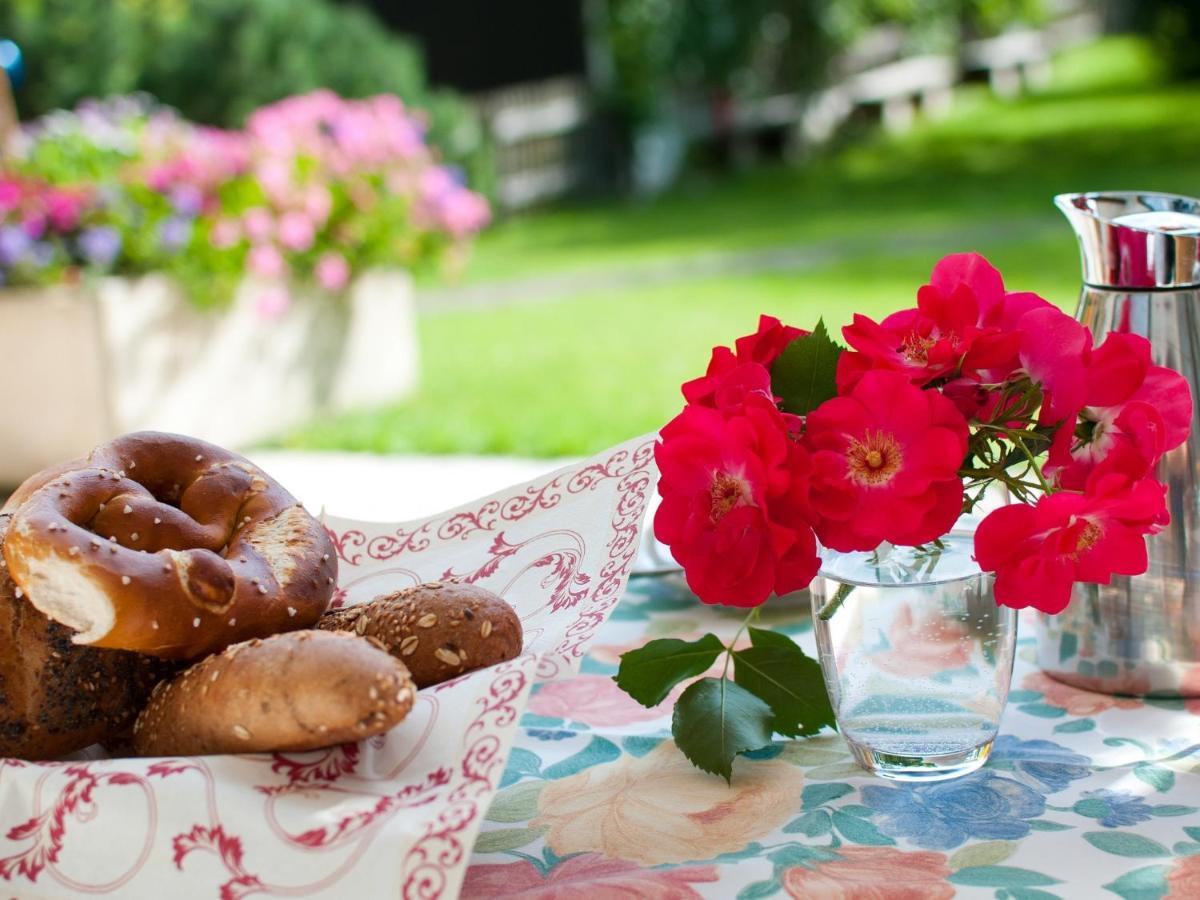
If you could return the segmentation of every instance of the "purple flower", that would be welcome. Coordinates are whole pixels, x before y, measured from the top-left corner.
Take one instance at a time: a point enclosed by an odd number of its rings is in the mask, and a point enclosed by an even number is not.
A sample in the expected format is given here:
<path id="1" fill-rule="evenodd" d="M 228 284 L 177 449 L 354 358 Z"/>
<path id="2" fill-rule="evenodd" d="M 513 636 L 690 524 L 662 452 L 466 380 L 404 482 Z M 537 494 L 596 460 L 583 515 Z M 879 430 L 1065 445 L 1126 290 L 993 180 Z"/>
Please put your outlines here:
<path id="1" fill-rule="evenodd" d="M 85 259 L 92 265 L 103 268 L 107 268 L 111 266 L 120 252 L 122 241 L 120 234 L 116 229 L 106 226 L 93 226 L 85 229 L 78 238 L 79 249 Z"/>
<path id="2" fill-rule="evenodd" d="M 193 218 L 201 212 L 204 198 L 202 192 L 195 185 L 187 184 L 179 184 L 172 188 L 170 195 L 170 202 L 177 213 L 181 216 L 188 218 Z"/>
<path id="3" fill-rule="evenodd" d="M 167 250 L 178 250 L 189 242 L 192 233 L 193 223 L 191 219 L 174 216 L 165 221 L 161 226 L 159 235 L 161 246 Z"/>
<path id="4" fill-rule="evenodd" d="M 10 267 L 15 265 L 22 260 L 32 243 L 31 239 L 23 228 L 16 226 L 2 226 L 0 230 L 0 265 Z"/>

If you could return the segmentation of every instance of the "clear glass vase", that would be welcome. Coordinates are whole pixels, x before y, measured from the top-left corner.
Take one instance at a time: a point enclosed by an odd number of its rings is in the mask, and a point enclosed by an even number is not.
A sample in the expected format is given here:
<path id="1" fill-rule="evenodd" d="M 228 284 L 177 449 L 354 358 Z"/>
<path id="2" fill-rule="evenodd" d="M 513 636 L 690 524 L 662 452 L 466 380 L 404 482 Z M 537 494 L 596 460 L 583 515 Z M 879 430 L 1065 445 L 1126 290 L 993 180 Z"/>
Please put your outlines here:
<path id="1" fill-rule="evenodd" d="M 992 575 L 981 572 L 972 558 L 972 533 L 964 529 L 942 539 L 943 546 L 919 548 L 883 546 L 873 553 L 822 552 L 822 571 L 811 587 L 814 621 L 823 674 L 841 732 L 858 762 L 866 769 L 889 779 L 931 781 L 965 775 L 986 763 L 1007 700 L 1016 640 L 1016 611 L 995 604 Z"/>

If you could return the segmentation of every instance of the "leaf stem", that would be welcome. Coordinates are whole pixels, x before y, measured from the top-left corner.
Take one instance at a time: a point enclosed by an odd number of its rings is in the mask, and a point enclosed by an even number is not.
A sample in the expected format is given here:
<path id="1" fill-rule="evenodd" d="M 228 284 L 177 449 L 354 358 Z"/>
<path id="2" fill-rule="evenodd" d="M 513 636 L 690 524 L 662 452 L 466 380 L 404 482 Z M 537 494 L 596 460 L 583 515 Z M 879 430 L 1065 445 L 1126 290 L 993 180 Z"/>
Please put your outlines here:
<path id="1" fill-rule="evenodd" d="M 855 586 L 848 583 L 841 583 L 838 588 L 832 600 L 824 605 L 817 616 L 823 621 L 828 621 L 843 604 L 853 591 Z"/>
<path id="2" fill-rule="evenodd" d="M 749 612 L 741 624 L 730 642 L 726 647 L 725 656 L 725 660 L 721 676 L 722 680 L 726 679 L 733 652 L 738 640 L 749 625 L 758 619 L 759 611 L 759 607 L 754 607 Z"/>

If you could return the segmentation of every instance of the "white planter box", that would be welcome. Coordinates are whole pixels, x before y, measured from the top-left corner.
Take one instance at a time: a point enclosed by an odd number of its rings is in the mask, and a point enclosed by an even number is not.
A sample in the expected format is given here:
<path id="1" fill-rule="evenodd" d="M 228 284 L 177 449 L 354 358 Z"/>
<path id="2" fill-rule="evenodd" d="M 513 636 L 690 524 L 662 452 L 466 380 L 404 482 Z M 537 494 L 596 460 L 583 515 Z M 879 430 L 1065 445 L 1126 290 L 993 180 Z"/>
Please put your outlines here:
<path id="1" fill-rule="evenodd" d="M 191 307 L 173 282 L 162 276 L 104 279 L 75 286 L 0 290 L 0 386 L 0 485 L 13 485 L 46 465 L 72 458 L 121 433 L 148 428 L 185 433 L 226 446 L 243 446 L 275 436 L 321 414 L 381 404 L 405 395 L 416 386 L 418 356 L 412 283 L 406 271 L 367 271 L 351 285 L 342 301 L 317 292 L 295 292 L 292 306 L 278 318 L 266 319 L 257 310 L 258 285 L 243 281 L 229 309 L 204 312 Z"/>

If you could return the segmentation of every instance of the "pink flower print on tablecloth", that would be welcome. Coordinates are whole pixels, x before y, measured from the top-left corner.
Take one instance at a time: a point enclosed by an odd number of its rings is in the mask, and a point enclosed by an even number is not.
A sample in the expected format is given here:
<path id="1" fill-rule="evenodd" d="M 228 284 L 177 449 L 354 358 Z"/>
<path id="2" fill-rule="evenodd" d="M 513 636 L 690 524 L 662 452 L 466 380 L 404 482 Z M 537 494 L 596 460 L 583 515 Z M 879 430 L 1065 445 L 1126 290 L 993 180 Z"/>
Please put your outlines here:
<path id="1" fill-rule="evenodd" d="M 662 870 L 649 870 L 620 859 L 606 859 L 596 854 L 584 854 L 569 859 L 556 866 L 544 876 L 530 862 L 476 865 L 468 870 L 461 893 L 462 900 L 502 900 L 519 897 L 524 900 L 571 900 L 580 896 L 602 900 L 609 898 L 628 900 L 700 900 L 701 896 L 689 884 L 699 882 L 712 883 L 718 880 L 716 866 L 693 866 Z"/>
<path id="2" fill-rule="evenodd" d="M 659 706 L 651 708 L 643 707 L 620 689 L 611 677 L 598 675 L 581 675 L 565 680 L 545 683 L 530 699 L 527 710 L 536 715 L 578 722 L 597 728 L 613 727 L 651 721 L 670 716 L 674 703 L 687 685 L 682 684 L 676 687 Z"/>
<path id="3" fill-rule="evenodd" d="M 799 809 L 804 774 L 797 768 L 780 760 L 753 761 L 742 758 L 735 760 L 732 785 L 695 769 L 670 741 L 665 741 L 642 757 L 627 756 L 548 783 L 538 796 L 538 813 L 530 827 L 546 829 L 545 842 L 559 857 L 588 851 L 649 866 L 711 858 L 723 853 L 734 852 L 782 827 Z"/>
<path id="4" fill-rule="evenodd" d="M 1120 696 L 1098 693 L 1059 682 L 1042 672 L 1034 672 L 1027 675 L 1022 682 L 1022 688 L 1042 693 L 1044 702 L 1049 705 L 1064 709 L 1072 716 L 1090 716 L 1112 709 L 1128 710 L 1141 708 L 1144 702 L 1137 697 Z"/>
<path id="5" fill-rule="evenodd" d="M 1166 878 L 1169 891 L 1163 900 L 1194 900 L 1200 896 L 1200 855 L 1191 855 L 1178 860 Z"/>
<path id="6" fill-rule="evenodd" d="M 839 859 L 819 863 L 815 868 L 793 867 L 784 872 L 781 881 L 786 891 L 795 898 L 830 900 L 947 900 L 955 895 L 955 888 L 946 882 L 951 873 L 944 854 L 935 852 L 918 852 L 908 853 L 885 847 L 843 847 L 838 850 Z"/>

